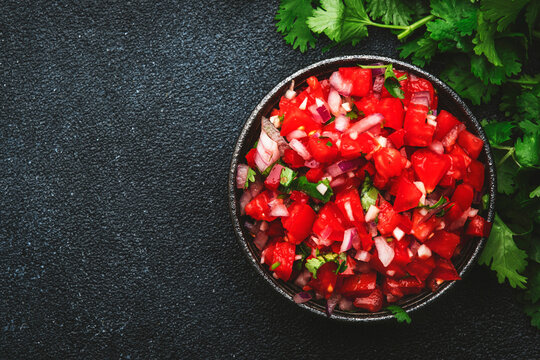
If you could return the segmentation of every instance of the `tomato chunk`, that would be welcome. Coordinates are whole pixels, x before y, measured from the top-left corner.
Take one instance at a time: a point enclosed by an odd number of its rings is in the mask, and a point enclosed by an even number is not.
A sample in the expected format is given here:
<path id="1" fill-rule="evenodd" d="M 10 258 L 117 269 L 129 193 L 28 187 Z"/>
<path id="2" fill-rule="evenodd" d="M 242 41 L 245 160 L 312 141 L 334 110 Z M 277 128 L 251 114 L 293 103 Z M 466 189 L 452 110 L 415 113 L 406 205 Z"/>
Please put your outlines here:
<path id="1" fill-rule="evenodd" d="M 460 241 L 460 237 L 458 235 L 448 232 L 444 230 L 439 230 L 434 233 L 434 235 L 424 243 L 427 246 L 433 251 L 442 257 L 447 259 L 451 258 L 457 245 L 458 245 Z"/>
<path id="2" fill-rule="evenodd" d="M 291 276 L 293 264 L 295 256 L 295 251 L 296 247 L 292 244 L 287 242 L 279 242 L 276 243 L 273 255 L 273 264 L 269 264 L 271 265 L 278 263 L 280 264 L 274 269 L 274 271 L 277 277 L 285 281 L 289 280 L 290 276 Z"/>
<path id="3" fill-rule="evenodd" d="M 391 148 L 382 148 L 375 153 L 373 157 L 378 174 L 379 174 L 388 179 L 389 178 L 395 176 L 399 176 L 406 164 L 407 160 L 401 155 L 399 151 Z"/>
<path id="4" fill-rule="evenodd" d="M 423 183 L 428 193 L 432 192 L 448 170 L 450 166 L 449 160 L 446 156 L 437 154 L 427 149 L 422 149 L 417 151 L 412 155 L 411 160 L 414 171 Z"/>
<path id="5" fill-rule="evenodd" d="M 352 89 L 350 95 L 353 96 L 366 96 L 370 91 L 372 87 L 372 73 L 371 69 L 363 69 L 359 67 L 348 67 L 344 68 L 339 68 L 339 72 L 343 79 L 343 80 L 347 81 L 348 80 L 352 82 Z"/>
<path id="6" fill-rule="evenodd" d="M 340 289 L 341 294 L 347 297 L 358 297 L 367 295 L 371 293 L 376 287 L 377 274 L 374 270 L 364 274 L 359 274 L 345 277 L 341 286 Z"/>
<path id="7" fill-rule="evenodd" d="M 248 203 L 245 208 L 246 215 L 250 216 L 256 220 L 273 221 L 277 217 L 269 215 L 271 210 L 268 204 L 273 198 L 272 192 L 268 191 L 264 191 L 259 194 Z"/>
<path id="8" fill-rule="evenodd" d="M 289 217 L 283 217 L 282 220 L 283 226 L 287 231 L 289 241 L 294 244 L 299 244 L 308 237 L 311 232 L 314 221 L 315 221 L 316 215 L 315 211 L 307 204 L 300 202 L 295 202 L 288 207 Z"/>
<path id="9" fill-rule="evenodd" d="M 422 193 L 416 186 L 416 185 L 404 176 L 401 176 L 398 183 L 396 199 L 393 207 L 396 212 L 402 212 L 418 206 L 420 198 L 422 197 Z"/>
<path id="10" fill-rule="evenodd" d="M 403 105 L 400 99 L 391 97 L 381 99 L 377 107 L 377 112 L 382 114 L 384 117 L 384 126 L 397 130 L 401 129 L 403 127 L 404 113 Z"/>
<path id="11" fill-rule="evenodd" d="M 359 194 L 356 188 L 352 188 L 341 192 L 336 195 L 335 204 L 338 206 L 345 218 L 359 228 L 364 222 L 364 214 Z"/>
<path id="12" fill-rule="evenodd" d="M 355 158 L 372 153 L 376 149 L 379 144 L 373 136 L 367 132 L 363 132 L 365 133 L 358 134 L 355 138 L 351 137 L 351 134 L 346 134 L 342 136 L 341 143 L 341 156 L 346 159 L 351 159 Z"/>
<path id="13" fill-rule="evenodd" d="M 464 130 L 459 133 L 458 140 L 458 144 L 469 154 L 472 159 L 477 159 L 482 149 L 484 144 L 483 140 L 477 137 L 468 131 Z"/>

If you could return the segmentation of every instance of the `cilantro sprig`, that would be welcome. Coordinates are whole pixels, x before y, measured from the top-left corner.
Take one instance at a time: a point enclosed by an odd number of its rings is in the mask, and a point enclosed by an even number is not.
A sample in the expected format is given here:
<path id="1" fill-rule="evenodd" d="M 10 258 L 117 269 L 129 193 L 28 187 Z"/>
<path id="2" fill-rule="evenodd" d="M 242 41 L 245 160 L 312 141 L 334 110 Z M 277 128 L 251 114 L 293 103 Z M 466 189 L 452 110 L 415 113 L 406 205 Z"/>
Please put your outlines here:
<path id="1" fill-rule="evenodd" d="M 397 305 L 390 305 L 385 308 L 392 313 L 398 322 L 405 322 L 409 325 L 411 323 L 411 319 L 407 312 L 404 309 Z"/>

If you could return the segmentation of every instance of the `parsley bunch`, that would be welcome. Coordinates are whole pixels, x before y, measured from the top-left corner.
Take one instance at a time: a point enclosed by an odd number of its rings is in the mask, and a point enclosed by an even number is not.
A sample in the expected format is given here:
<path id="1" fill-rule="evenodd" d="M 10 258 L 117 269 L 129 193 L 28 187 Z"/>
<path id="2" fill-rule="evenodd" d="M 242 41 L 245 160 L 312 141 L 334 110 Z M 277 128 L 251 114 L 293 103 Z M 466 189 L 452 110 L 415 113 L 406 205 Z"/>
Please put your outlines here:
<path id="1" fill-rule="evenodd" d="M 539 46 L 540 32 L 538 21 L 540 14 L 540 0 L 355 0 L 281 0 L 276 17 L 278 31 L 282 33 L 286 42 L 303 52 L 314 47 L 318 38 L 324 34 L 331 42 L 331 46 L 349 44 L 355 45 L 368 36 L 369 27 L 388 28 L 402 41 L 400 56 L 421 67 L 437 59 L 444 67 L 440 76 L 462 96 L 476 105 L 488 103 L 497 104 L 501 114 L 498 118 L 482 122 L 494 152 L 497 164 L 497 212 L 490 236 L 479 262 L 489 266 L 497 273 L 499 282 L 507 281 L 512 287 L 524 289 L 522 296 L 526 312 L 532 319 L 532 324 L 540 328 L 540 185 L 540 75 L 525 71 L 539 54 L 532 52 Z"/>

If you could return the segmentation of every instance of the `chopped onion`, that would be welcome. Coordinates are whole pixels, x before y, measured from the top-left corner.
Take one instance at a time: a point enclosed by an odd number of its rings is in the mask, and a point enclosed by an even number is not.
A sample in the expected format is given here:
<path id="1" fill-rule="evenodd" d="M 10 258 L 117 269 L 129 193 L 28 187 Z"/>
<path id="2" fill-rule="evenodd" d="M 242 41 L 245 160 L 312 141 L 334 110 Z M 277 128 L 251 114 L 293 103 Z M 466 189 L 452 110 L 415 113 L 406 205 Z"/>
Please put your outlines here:
<path id="1" fill-rule="evenodd" d="M 348 134 L 355 132 L 358 134 L 364 132 L 373 127 L 380 124 L 384 118 L 382 114 L 376 113 L 377 114 L 372 114 L 360 120 L 350 127 L 346 132 Z"/>
<path id="2" fill-rule="evenodd" d="M 385 71 L 385 67 L 375 67 L 371 69 L 372 75 L 374 77 L 382 75 L 384 75 Z M 375 63 L 369 65 L 373 66 L 380 66 L 385 64 L 378 62 L 380 63 Z"/>
<path id="3" fill-rule="evenodd" d="M 369 234 L 373 237 L 377 236 L 378 233 L 377 226 L 374 221 L 370 221 L 367 223 L 368 225 Z"/>
<path id="4" fill-rule="evenodd" d="M 321 183 L 316 186 L 317 191 L 322 195 L 323 195 L 328 191 L 328 187 L 325 184 Z"/>
<path id="5" fill-rule="evenodd" d="M 305 269 L 298 275 L 298 276 L 295 280 L 294 284 L 298 286 L 301 288 L 308 284 L 312 277 L 312 273 Z"/>
<path id="6" fill-rule="evenodd" d="M 342 185 L 345 184 L 346 180 L 347 179 L 343 176 L 341 176 L 334 178 L 330 183 L 330 187 L 334 188 Z"/>
<path id="7" fill-rule="evenodd" d="M 325 105 L 319 107 L 318 106 L 316 110 L 322 119 L 322 122 L 326 122 L 331 119 L 332 116 L 326 107 Z"/>
<path id="8" fill-rule="evenodd" d="M 412 94 L 410 104 L 415 104 L 424 105 L 429 108 L 431 100 L 430 92 L 426 91 L 420 91 Z"/>
<path id="9" fill-rule="evenodd" d="M 457 125 L 456 125 L 445 135 L 441 141 L 445 149 L 449 151 L 450 147 L 454 145 L 457 139 L 460 132 L 465 129 L 465 125 L 461 123 Z"/>
<path id="10" fill-rule="evenodd" d="M 261 131 L 261 133 L 257 147 L 257 152 L 254 159 L 257 166 L 260 171 L 264 172 L 268 166 L 278 160 L 280 156 L 280 152 L 277 143 L 268 136 L 265 131 Z"/>
<path id="11" fill-rule="evenodd" d="M 349 160 L 343 160 L 335 163 L 329 166 L 326 170 L 332 177 L 336 177 L 350 171 L 356 170 L 361 163 L 362 163 L 362 159 L 358 158 L 357 159 Z"/>
<path id="12" fill-rule="evenodd" d="M 284 204 L 282 200 L 283 199 L 274 199 L 267 204 L 270 208 L 270 216 L 284 217 L 289 216 L 289 213 L 287 208 Z"/>
<path id="13" fill-rule="evenodd" d="M 291 132 L 286 136 L 288 141 L 292 141 L 294 139 L 299 139 L 307 136 L 307 134 L 305 131 L 299 130 L 295 130 Z"/>
<path id="14" fill-rule="evenodd" d="M 296 92 L 293 90 L 289 90 L 291 89 L 287 90 L 285 94 L 285 98 L 289 99 L 289 100 L 294 98 L 295 96 L 296 98 Z"/>
<path id="15" fill-rule="evenodd" d="M 307 99 L 308 101 L 307 96 L 300 105 L 299 108 L 301 110 L 305 110 L 307 106 Z"/>
<path id="16" fill-rule="evenodd" d="M 316 159 L 312 159 L 308 161 L 306 161 L 304 165 L 309 168 L 316 168 L 320 167 L 320 163 L 315 160 Z"/>
<path id="17" fill-rule="evenodd" d="M 399 241 L 400 240 L 404 237 L 405 234 L 403 230 L 396 226 L 393 231 L 393 235 L 395 239 Z"/>
<path id="18" fill-rule="evenodd" d="M 421 244 L 417 251 L 417 253 L 419 258 L 423 260 L 428 258 L 432 256 L 432 253 L 429 247 L 428 248 L 425 244 Z"/>
<path id="19" fill-rule="evenodd" d="M 241 216 L 245 214 L 245 206 L 251 201 L 253 197 L 250 192 L 251 191 L 244 191 L 239 201 L 240 209 Z"/>
<path id="20" fill-rule="evenodd" d="M 253 198 L 257 196 L 263 189 L 264 186 L 262 182 L 260 181 L 255 181 L 255 182 L 250 184 L 249 188 L 248 188 L 250 193 Z"/>
<path id="21" fill-rule="evenodd" d="M 395 273 L 395 270 L 388 270 L 387 269 L 386 274 L 391 277 L 395 275 L 396 271 Z"/>
<path id="22" fill-rule="evenodd" d="M 376 75 L 374 81 L 373 86 L 373 90 L 374 94 L 380 94 L 382 91 L 384 84 L 384 76 L 382 75 Z M 373 70 L 375 70 L 374 68 Z"/>
<path id="23" fill-rule="evenodd" d="M 268 183 L 280 183 L 281 173 L 284 167 L 283 166 L 279 164 L 275 164 L 272 168 L 266 179 L 267 182 L 268 180 Z"/>
<path id="24" fill-rule="evenodd" d="M 249 170 L 249 166 L 245 164 L 239 164 L 237 167 L 236 183 L 236 187 L 239 189 L 244 188 L 247 179 L 247 175 Z"/>
<path id="25" fill-rule="evenodd" d="M 343 297 L 339 300 L 338 305 L 339 309 L 345 311 L 349 311 L 353 310 L 353 303 L 351 300 L 344 297 Z"/>
<path id="26" fill-rule="evenodd" d="M 269 119 L 262 117 L 261 124 L 262 131 L 266 133 L 270 139 L 277 143 L 280 154 L 280 157 L 284 155 L 285 150 L 289 148 L 287 141 L 281 135 L 279 131 Z M 279 117 L 278 120 L 279 122 Z"/>
<path id="27" fill-rule="evenodd" d="M 377 140 L 377 142 L 381 145 L 379 146 L 386 147 L 387 147 L 388 143 L 387 138 L 383 136 L 378 136 L 376 140 Z"/>
<path id="28" fill-rule="evenodd" d="M 426 191 L 424 183 L 421 181 L 415 181 L 414 184 L 417 188 L 422 194 L 426 195 Z"/>
<path id="29" fill-rule="evenodd" d="M 328 225 L 322 232 L 320 235 L 320 238 L 318 238 L 319 242 L 319 244 L 322 244 L 321 241 L 323 242 L 327 240 L 332 233 L 332 230 Z"/>
<path id="30" fill-rule="evenodd" d="M 326 137 L 330 138 L 333 142 L 337 144 L 340 140 L 340 135 L 334 132 L 328 131 L 324 131 L 321 135 L 322 137 Z"/>
<path id="31" fill-rule="evenodd" d="M 387 242 L 383 237 L 379 236 L 374 238 L 375 245 L 377 249 L 379 259 L 383 265 L 385 267 L 386 267 L 391 263 L 393 259 L 395 254 L 393 249 Z"/>
<path id="32" fill-rule="evenodd" d="M 350 123 L 350 118 L 346 116 L 342 115 L 338 115 L 335 120 L 335 129 L 341 132 L 344 132 L 349 127 Z"/>
<path id="33" fill-rule="evenodd" d="M 366 213 L 365 217 L 365 221 L 369 223 L 370 222 L 374 221 L 379 213 L 380 209 L 374 205 L 370 205 L 367 212 Z"/>
<path id="34" fill-rule="evenodd" d="M 324 122 L 323 119 L 317 110 L 317 105 L 315 104 L 312 105 L 308 107 L 308 109 L 310 112 L 314 121 L 320 124 Z"/>
<path id="35" fill-rule="evenodd" d="M 350 249 L 351 249 L 354 237 L 358 237 L 357 230 L 357 229 L 353 227 L 344 231 L 344 235 L 342 244 L 340 249 L 340 253 L 346 252 Z"/>
<path id="36" fill-rule="evenodd" d="M 328 316 L 331 316 L 337 304 L 341 299 L 341 295 L 340 295 L 336 293 L 332 293 L 328 299 L 327 300 L 326 308 L 326 312 Z"/>
<path id="37" fill-rule="evenodd" d="M 311 155 L 308 150 L 304 145 L 303 143 L 296 139 L 293 139 L 289 144 L 291 148 L 295 151 L 305 160 L 309 160 L 311 159 Z"/>
<path id="38" fill-rule="evenodd" d="M 341 107 L 342 101 L 341 97 L 337 91 L 333 88 L 331 88 L 328 97 L 328 103 L 331 113 L 336 116 L 341 114 Z"/>
<path id="39" fill-rule="evenodd" d="M 266 244 L 268 239 L 268 236 L 266 232 L 261 231 L 259 232 L 258 232 L 254 240 L 253 241 L 255 245 L 258 249 L 262 251 L 262 250 Z"/>
<path id="40" fill-rule="evenodd" d="M 369 262 L 371 258 L 371 254 L 367 251 L 363 250 L 358 250 L 354 258 L 357 260 L 364 262 Z"/>
<path id="41" fill-rule="evenodd" d="M 312 299 L 312 295 L 306 292 L 300 292 L 293 297 L 294 302 L 300 304 L 305 303 Z"/>
<path id="42" fill-rule="evenodd" d="M 347 216 L 350 221 L 355 221 L 354 215 L 352 210 L 351 203 L 348 201 L 346 201 L 343 205 Z"/>
<path id="43" fill-rule="evenodd" d="M 429 149 L 434 152 L 440 155 L 441 155 L 444 153 L 444 149 L 443 144 L 439 141 L 435 140 L 429 145 Z"/>
<path id="44" fill-rule="evenodd" d="M 473 217 L 477 215 L 478 213 L 478 209 L 470 208 L 469 207 L 468 213 L 468 217 Z"/>
<path id="45" fill-rule="evenodd" d="M 280 127 L 281 125 L 281 121 L 279 117 L 279 116 L 276 115 L 269 117 L 269 121 L 273 124 L 276 129 Z"/>
<path id="46" fill-rule="evenodd" d="M 259 225 L 259 229 L 260 231 L 264 231 L 268 230 L 269 226 L 269 225 L 267 221 L 261 221 L 261 223 Z"/>
<path id="47" fill-rule="evenodd" d="M 349 102 L 344 102 L 343 104 L 342 102 L 342 107 L 346 112 L 350 112 L 352 109 Z"/>
<path id="48" fill-rule="evenodd" d="M 330 84 L 336 91 L 342 95 L 347 96 L 351 93 L 352 89 L 352 82 L 348 81 L 344 81 L 339 72 L 340 71 L 336 71 L 329 77 Z"/>

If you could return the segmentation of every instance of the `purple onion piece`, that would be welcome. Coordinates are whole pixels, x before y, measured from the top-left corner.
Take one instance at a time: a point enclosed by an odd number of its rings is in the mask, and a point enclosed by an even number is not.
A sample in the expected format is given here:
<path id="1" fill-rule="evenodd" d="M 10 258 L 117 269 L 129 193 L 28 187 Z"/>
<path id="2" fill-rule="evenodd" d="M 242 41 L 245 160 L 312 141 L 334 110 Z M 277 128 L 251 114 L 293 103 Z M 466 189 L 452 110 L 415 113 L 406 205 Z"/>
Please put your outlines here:
<path id="1" fill-rule="evenodd" d="M 326 308 L 326 312 L 328 316 L 331 316 L 336 306 L 341 299 L 341 295 L 339 295 L 335 293 L 333 293 L 327 300 Z"/>
<path id="2" fill-rule="evenodd" d="M 373 86 L 373 92 L 376 94 L 380 94 L 382 91 L 384 84 L 384 77 L 383 75 L 379 75 L 375 77 L 375 78 Z M 373 70 L 375 70 L 374 68 Z"/>
<path id="3" fill-rule="evenodd" d="M 307 302 L 312 299 L 312 295 L 310 293 L 306 292 L 299 292 L 293 297 L 293 301 L 298 304 L 306 303 Z"/>
<path id="4" fill-rule="evenodd" d="M 345 160 L 338 163 L 339 168 L 344 172 L 348 172 L 349 171 L 354 170 L 362 163 L 362 159 L 360 158 L 356 158 L 358 159 L 349 160 Z"/>
<path id="5" fill-rule="evenodd" d="M 326 122 L 331 119 L 331 115 L 326 106 L 321 106 L 316 109 L 318 113 L 321 117 L 323 122 Z"/>
<path id="6" fill-rule="evenodd" d="M 371 69 L 372 71 L 372 76 L 375 77 L 380 75 L 384 75 L 385 69 L 386 68 L 383 67 L 379 68 L 375 68 Z M 370 64 L 370 66 L 380 66 L 385 64 L 379 63 L 373 63 L 375 64 Z"/>
<path id="7" fill-rule="evenodd" d="M 264 132 L 268 135 L 268 137 L 277 143 L 280 154 L 280 156 L 284 156 L 284 151 L 290 147 L 284 137 L 280 135 L 280 132 L 274 125 L 270 120 L 265 117 L 262 117 L 261 122 L 261 127 Z"/>

